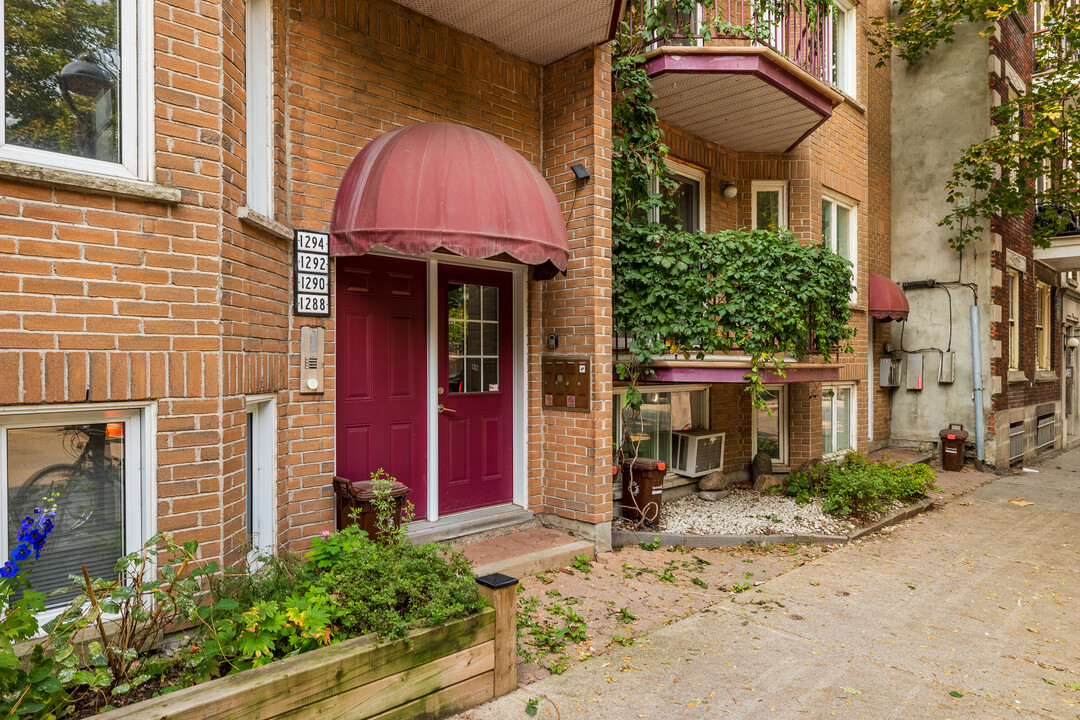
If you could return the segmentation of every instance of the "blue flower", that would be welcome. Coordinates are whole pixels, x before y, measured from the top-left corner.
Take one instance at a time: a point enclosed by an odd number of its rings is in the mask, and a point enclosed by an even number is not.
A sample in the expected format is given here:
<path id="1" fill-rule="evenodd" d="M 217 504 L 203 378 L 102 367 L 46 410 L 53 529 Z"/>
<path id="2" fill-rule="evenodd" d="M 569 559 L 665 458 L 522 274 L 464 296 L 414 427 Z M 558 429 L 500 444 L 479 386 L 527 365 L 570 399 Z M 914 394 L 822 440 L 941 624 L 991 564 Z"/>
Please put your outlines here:
<path id="1" fill-rule="evenodd" d="M 0 569 L 0 578 L 8 578 L 6 579 L 14 578 L 17 574 L 19 570 L 19 565 L 9 561 L 4 564 Z"/>
<path id="2" fill-rule="evenodd" d="M 15 562 L 20 562 L 30 557 L 32 550 L 31 545 L 25 542 L 20 542 L 10 553 L 11 560 Z"/>

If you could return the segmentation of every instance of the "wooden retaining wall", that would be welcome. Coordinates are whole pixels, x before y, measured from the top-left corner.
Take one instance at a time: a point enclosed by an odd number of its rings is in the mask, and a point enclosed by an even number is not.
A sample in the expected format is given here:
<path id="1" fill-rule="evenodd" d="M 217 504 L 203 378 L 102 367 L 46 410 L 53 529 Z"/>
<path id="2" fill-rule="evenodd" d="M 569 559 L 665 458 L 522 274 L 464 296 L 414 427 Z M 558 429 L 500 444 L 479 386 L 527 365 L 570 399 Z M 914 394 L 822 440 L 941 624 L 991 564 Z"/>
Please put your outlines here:
<path id="1" fill-rule="evenodd" d="M 379 644 L 372 635 L 356 638 L 99 715 L 100 720 L 201 720 L 220 719 L 253 720 L 317 718 L 321 720 L 393 720 L 409 718 L 439 718 L 482 703 L 515 687 L 516 675 L 506 679 L 506 659 L 496 668 L 497 625 L 501 634 L 512 631 L 510 637 L 498 638 L 499 649 L 516 643 L 516 622 L 498 616 L 495 608 L 487 608 L 479 614 L 438 627 L 416 630 L 409 635 L 410 642 L 400 641 Z M 507 603 L 495 602 L 496 609 Z M 516 588 L 509 588 L 511 599 Z"/>

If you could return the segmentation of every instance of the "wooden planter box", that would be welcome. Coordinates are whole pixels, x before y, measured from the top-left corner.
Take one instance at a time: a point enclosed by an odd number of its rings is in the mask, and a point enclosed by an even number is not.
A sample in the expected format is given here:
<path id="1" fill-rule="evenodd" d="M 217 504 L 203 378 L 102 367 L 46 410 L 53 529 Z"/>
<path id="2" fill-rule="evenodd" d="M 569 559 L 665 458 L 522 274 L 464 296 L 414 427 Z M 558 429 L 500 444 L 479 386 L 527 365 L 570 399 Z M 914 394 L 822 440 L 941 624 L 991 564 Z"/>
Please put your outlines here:
<path id="1" fill-rule="evenodd" d="M 380 643 L 372 636 L 356 638 L 95 716 L 104 720 L 199 720 L 210 719 L 263 720 L 274 718 L 367 719 L 441 718 L 487 701 L 516 687 L 515 655 L 516 647 L 516 581 L 497 590 L 481 585 L 481 591 L 494 605 L 475 615 L 440 627 L 415 630 L 409 636 L 412 645 L 403 641 Z"/>

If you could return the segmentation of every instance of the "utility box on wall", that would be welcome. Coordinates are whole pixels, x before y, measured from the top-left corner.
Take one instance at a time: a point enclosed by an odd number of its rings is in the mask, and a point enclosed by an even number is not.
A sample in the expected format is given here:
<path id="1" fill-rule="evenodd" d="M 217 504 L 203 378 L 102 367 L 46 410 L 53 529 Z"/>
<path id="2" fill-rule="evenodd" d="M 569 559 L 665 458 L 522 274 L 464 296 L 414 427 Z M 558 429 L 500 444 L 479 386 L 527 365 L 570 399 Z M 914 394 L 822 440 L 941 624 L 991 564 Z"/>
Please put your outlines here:
<path id="1" fill-rule="evenodd" d="M 939 375 L 938 382 L 943 385 L 954 382 L 954 365 L 955 353 L 948 351 L 941 352 Z"/>
<path id="2" fill-rule="evenodd" d="M 881 358 L 879 362 L 879 387 L 898 387 L 900 384 L 900 378 L 902 366 L 902 360 L 894 358 Z"/>
<path id="3" fill-rule="evenodd" d="M 542 381 L 543 407 L 581 412 L 589 412 L 591 408 L 591 358 L 551 355 L 544 355 L 542 359 Z"/>
<path id="4" fill-rule="evenodd" d="M 908 390 L 923 390 L 923 356 L 920 354 L 908 354 L 906 386 Z"/>

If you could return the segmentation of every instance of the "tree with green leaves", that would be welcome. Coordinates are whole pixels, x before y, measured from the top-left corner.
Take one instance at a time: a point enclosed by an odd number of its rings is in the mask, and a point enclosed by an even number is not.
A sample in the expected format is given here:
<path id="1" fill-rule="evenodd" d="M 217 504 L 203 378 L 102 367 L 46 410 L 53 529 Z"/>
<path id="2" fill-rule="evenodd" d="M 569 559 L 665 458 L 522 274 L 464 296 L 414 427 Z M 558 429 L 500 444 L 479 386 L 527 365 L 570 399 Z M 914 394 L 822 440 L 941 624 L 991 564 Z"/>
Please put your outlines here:
<path id="1" fill-rule="evenodd" d="M 1026 89 L 993 109 L 994 132 L 986 139 L 962 150 L 944 190 L 953 209 L 938 223 L 954 231 L 949 244 L 958 251 L 983 235 L 987 219 L 1023 219 L 1032 208 L 1038 208 L 1031 241 L 1039 247 L 1049 247 L 1051 238 L 1061 233 L 1080 212 L 1080 62 L 1080 5 L 1073 0 L 1048 0 L 1042 4 L 1042 26 L 1035 44 L 1036 75 Z M 1032 8 L 1027 0 L 901 0 L 894 6 L 894 18 L 875 18 L 869 38 L 881 66 L 894 54 L 906 63 L 932 62 L 927 56 L 941 43 L 952 43 L 957 27 L 966 24 L 982 24 L 984 36 L 1011 14 L 1026 15 Z"/>

